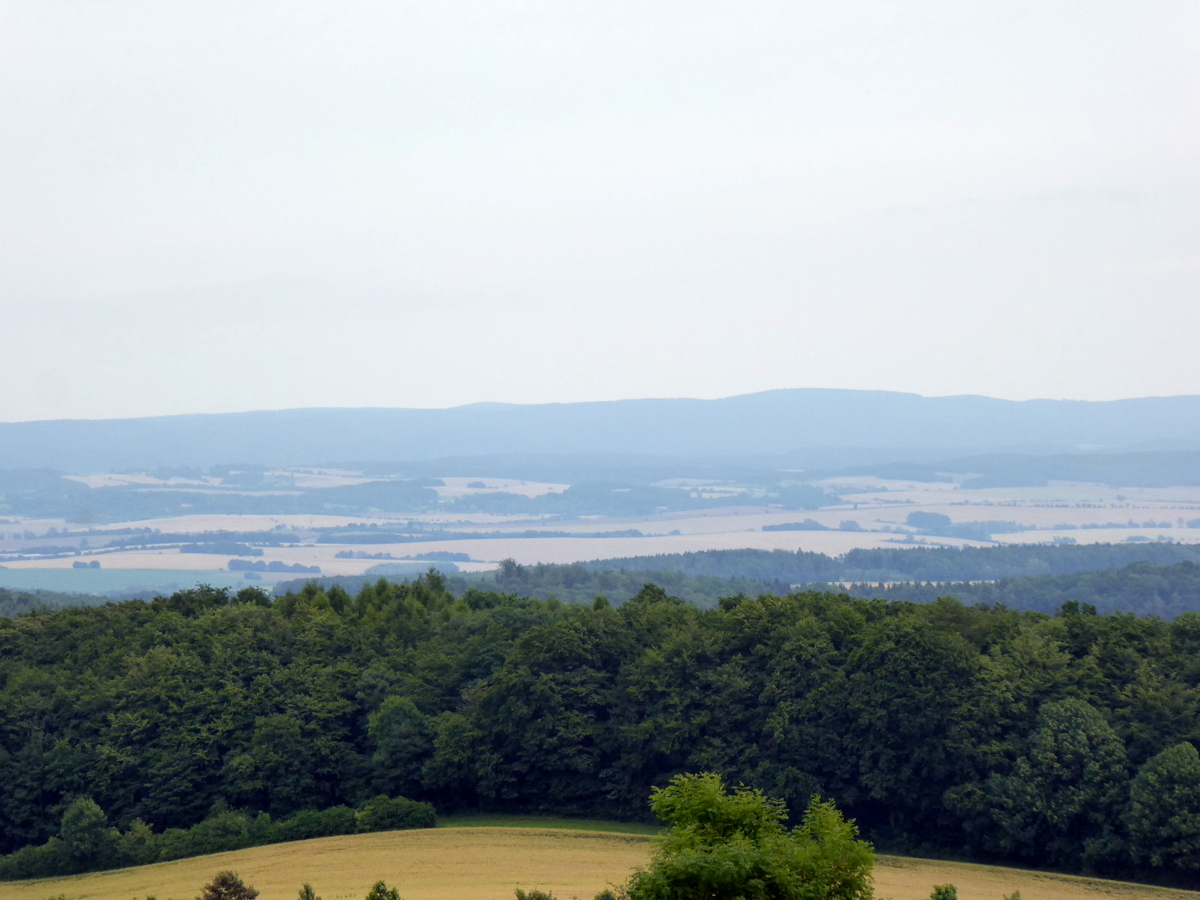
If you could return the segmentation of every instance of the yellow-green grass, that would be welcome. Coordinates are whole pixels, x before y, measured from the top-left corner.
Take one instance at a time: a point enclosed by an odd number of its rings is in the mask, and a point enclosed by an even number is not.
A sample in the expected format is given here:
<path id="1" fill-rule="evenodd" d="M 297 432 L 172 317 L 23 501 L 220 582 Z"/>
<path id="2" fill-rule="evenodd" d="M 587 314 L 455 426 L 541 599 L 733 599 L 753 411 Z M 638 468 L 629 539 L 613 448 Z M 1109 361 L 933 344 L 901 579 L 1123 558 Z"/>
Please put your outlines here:
<path id="1" fill-rule="evenodd" d="M 374 882 L 381 879 L 398 888 L 405 900 L 512 900 L 515 887 L 549 889 L 561 900 L 589 900 L 606 886 L 622 882 L 635 867 L 648 861 L 652 840 L 646 835 L 572 829 L 527 827 L 457 827 L 336 837 L 282 844 L 110 872 L 35 881 L 0 883 L 2 900 L 47 900 L 60 894 L 71 900 L 130 900 L 154 895 L 160 900 L 191 900 L 217 871 L 232 869 L 260 891 L 260 900 L 294 900 L 302 883 L 311 883 L 323 900 L 361 900 Z M 1024 900 L 1102 900 L 1119 896 L 1147 900 L 1200 900 L 1200 893 L 991 866 L 884 856 L 879 859 L 875 874 L 877 896 L 894 900 L 926 900 L 934 884 L 955 883 L 961 900 L 997 900 L 1019 889 Z"/>
<path id="2" fill-rule="evenodd" d="M 438 816 L 437 827 L 461 828 L 466 827 L 490 827 L 535 828 L 563 830 L 575 830 L 649 836 L 654 836 L 660 833 L 662 826 L 653 824 L 615 821 L 596 819 L 578 819 L 531 815 L 511 815 L 484 813 Z"/>

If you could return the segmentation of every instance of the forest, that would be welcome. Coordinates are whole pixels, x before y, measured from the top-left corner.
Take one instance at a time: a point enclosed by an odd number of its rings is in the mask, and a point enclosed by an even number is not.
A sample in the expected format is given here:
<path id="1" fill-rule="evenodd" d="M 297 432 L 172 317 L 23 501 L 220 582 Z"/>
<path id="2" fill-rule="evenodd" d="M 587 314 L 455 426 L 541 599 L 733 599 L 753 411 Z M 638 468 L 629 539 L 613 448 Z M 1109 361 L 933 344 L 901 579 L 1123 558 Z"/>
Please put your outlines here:
<path id="1" fill-rule="evenodd" d="M 234 594 L 204 587 L 153 600 L 33 613 L 0 621 L 0 852 L 60 840 L 66 812 L 87 799 L 120 835 L 189 828 L 230 812 L 286 819 L 302 812 L 359 806 L 378 795 L 430 802 L 440 811 L 478 810 L 642 819 L 649 790 L 686 771 L 713 771 L 804 809 L 815 794 L 836 801 L 880 847 L 1200 885 L 1200 615 L 1188 611 L 1173 620 L 1102 613 L 1071 600 L 1052 615 L 942 600 L 921 604 L 819 592 L 725 597 L 714 609 L 699 609 L 650 584 L 625 603 L 566 604 L 474 588 L 456 597 L 434 572 L 412 584 L 368 583 L 355 595 L 313 584 L 275 599 L 251 587 Z"/>

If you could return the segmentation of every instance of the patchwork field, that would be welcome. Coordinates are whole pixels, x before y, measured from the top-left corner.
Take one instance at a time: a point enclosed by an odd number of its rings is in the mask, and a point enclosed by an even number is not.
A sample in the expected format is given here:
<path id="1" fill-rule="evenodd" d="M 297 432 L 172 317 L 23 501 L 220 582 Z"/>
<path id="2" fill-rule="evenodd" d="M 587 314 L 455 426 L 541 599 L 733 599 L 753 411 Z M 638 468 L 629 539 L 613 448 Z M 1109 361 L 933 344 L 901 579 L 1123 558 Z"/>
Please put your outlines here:
<path id="1" fill-rule="evenodd" d="M 70 900 L 129 900 L 154 896 L 159 900 L 191 900 L 217 871 L 231 869 L 260 891 L 260 900 L 294 900 L 302 883 L 311 883 L 323 900 L 360 900 L 377 879 L 398 887 L 405 900 L 511 900 L 515 887 L 550 890 L 562 900 L 589 900 L 610 884 L 621 883 L 635 867 L 647 862 L 652 840 L 644 835 L 572 829 L 507 827 L 451 827 L 425 831 L 394 832 L 310 840 L 85 876 L 0 884 L 0 895 L 7 900 L 47 900 L 61 895 Z M 1019 889 L 1024 900 L 1097 900 L 1121 896 L 1149 900 L 1197 900 L 1199 893 L 989 866 L 882 856 L 876 868 L 876 896 L 893 900 L 926 900 L 934 884 L 955 883 L 963 900 L 997 900 Z"/>
<path id="2" fill-rule="evenodd" d="M 182 553 L 178 546 L 109 548 L 104 544 L 123 529 L 156 529 L 164 533 L 291 531 L 301 534 L 298 542 L 267 548 L 264 560 L 291 566 L 319 567 L 321 575 L 360 575 L 385 559 L 399 560 L 424 554 L 466 554 L 471 560 L 455 562 L 461 571 L 489 570 L 508 557 L 522 564 L 557 563 L 694 551 L 750 548 L 813 551 L 835 556 L 856 548 L 981 545 L 979 540 L 916 533 L 906 520 L 915 511 L 947 516 L 954 524 L 987 523 L 994 543 L 1118 543 L 1132 541 L 1200 542 L 1200 491 L 1199 487 L 1113 488 L 1096 484 L 1057 482 L 1038 488 L 963 489 L 958 482 L 917 482 L 858 477 L 825 482 L 843 502 L 817 510 L 793 510 L 747 505 L 630 516 L 554 517 L 451 513 L 343 515 L 193 515 L 105 524 L 92 530 L 58 519 L 0 519 L 0 587 L 92 591 L 162 589 L 202 582 L 225 586 L 295 579 L 296 574 L 263 575 L 251 581 L 228 569 L 228 555 Z M 322 543 L 318 529 L 373 524 L 382 530 L 400 530 L 412 523 L 449 532 L 447 539 L 381 543 Z M 531 495 L 563 489 L 564 485 L 487 479 L 446 478 L 442 491 L 479 493 L 500 490 Z M 70 555 L 20 557 L 24 547 L 51 541 L 61 542 Z M 806 530 L 769 530 L 765 528 L 807 520 Z M 74 570 L 80 562 L 96 562 L 106 573 Z M 322 473 L 319 477 L 344 478 L 342 473 Z"/>

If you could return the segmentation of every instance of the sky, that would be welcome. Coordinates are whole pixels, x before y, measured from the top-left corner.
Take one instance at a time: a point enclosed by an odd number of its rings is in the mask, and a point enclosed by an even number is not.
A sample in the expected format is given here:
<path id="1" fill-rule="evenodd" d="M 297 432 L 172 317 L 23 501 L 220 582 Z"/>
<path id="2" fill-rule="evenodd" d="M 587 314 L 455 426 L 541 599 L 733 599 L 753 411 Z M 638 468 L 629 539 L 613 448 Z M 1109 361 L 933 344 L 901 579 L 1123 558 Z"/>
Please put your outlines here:
<path id="1" fill-rule="evenodd" d="M 4 2 L 0 8 L 0 422 L 326 406 L 441 407 L 481 401 L 532 403 L 671 396 L 718 397 L 776 388 L 821 387 L 1085 399 L 1200 393 L 1200 5 L 1190 2 L 801 2 L 533 2 L 220 2 Z"/>

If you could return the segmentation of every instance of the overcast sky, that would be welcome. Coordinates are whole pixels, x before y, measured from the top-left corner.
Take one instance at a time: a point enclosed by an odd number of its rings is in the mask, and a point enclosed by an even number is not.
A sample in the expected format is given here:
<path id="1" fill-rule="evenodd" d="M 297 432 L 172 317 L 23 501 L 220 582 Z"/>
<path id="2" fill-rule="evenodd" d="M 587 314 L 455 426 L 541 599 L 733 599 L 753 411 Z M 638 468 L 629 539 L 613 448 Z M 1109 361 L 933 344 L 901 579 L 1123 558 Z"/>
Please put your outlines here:
<path id="1" fill-rule="evenodd" d="M 138 415 L 312 406 L 444 406 L 479 401 L 541 402 L 660 396 L 715 397 L 779 387 L 842 387 L 1088 400 L 1200 391 L 1200 3 L 1039 2 L 506 2 L 69 2 L 6 0 L 0 7 L 0 420 Z"/>

